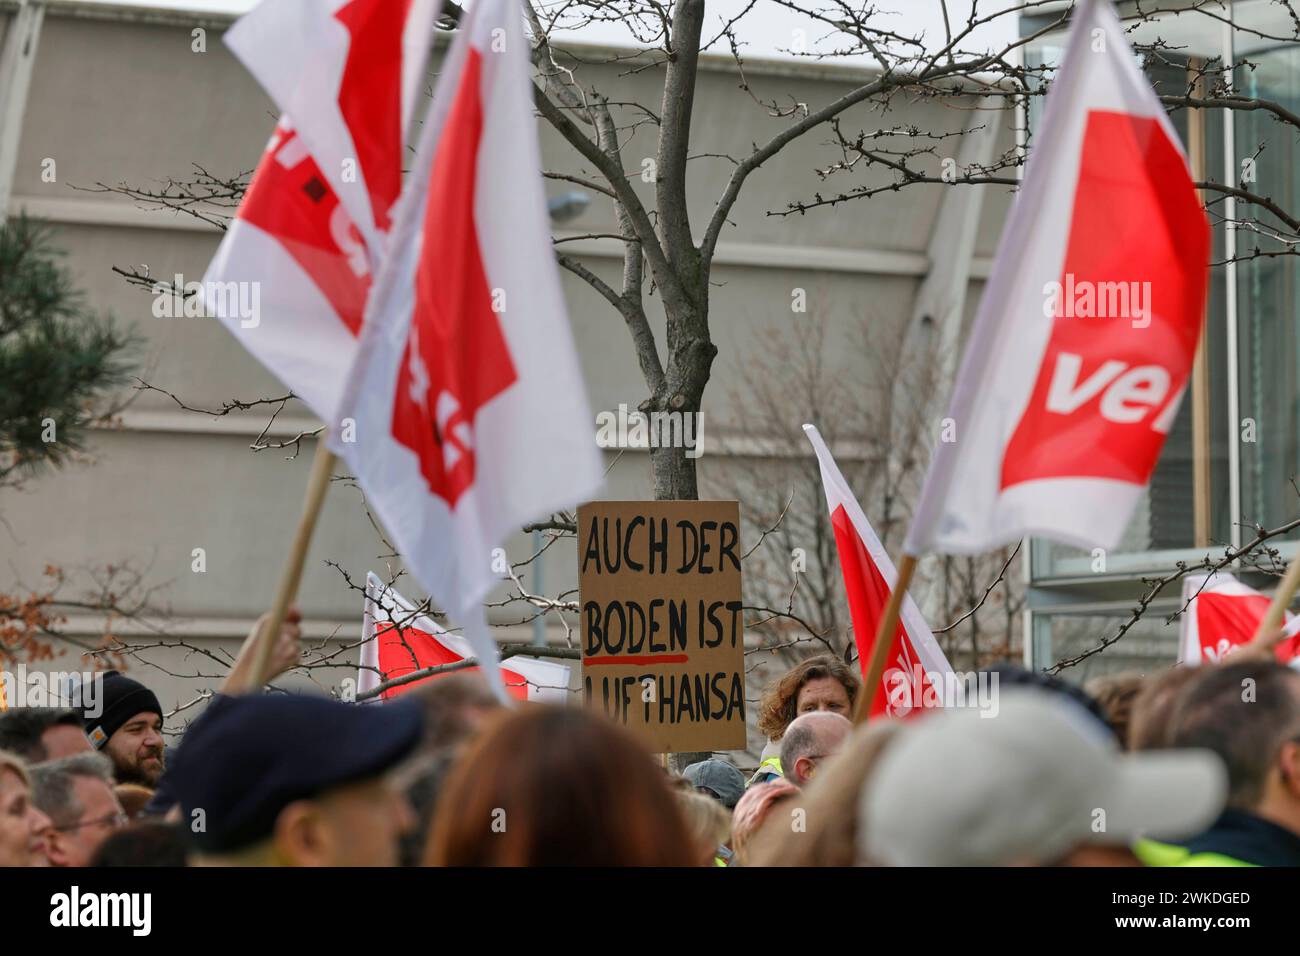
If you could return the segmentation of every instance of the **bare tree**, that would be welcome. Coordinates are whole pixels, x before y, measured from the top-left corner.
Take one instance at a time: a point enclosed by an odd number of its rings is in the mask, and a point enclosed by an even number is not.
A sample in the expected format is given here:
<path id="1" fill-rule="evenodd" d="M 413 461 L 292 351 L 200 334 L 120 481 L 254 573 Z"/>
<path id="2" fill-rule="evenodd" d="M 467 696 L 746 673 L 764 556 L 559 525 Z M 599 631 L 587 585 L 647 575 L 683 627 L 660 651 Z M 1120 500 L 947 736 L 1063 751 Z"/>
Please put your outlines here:
<path id="1" fill-rule="evenodd" d="M 622 251 L 621 275 L 611 282 L 558 246 L 558 263 L 588 284 L 625 323 L 646 391 L 642 412 L 701 412 L 717 352 L 710 323 L 712 272 L 719 244 L 735 224 L 733 214 L 754 173 L 810 133 L 824 138 L 828 152 L 781 208 L 766 210 L 768 216 L 816 215 L 923 185 L 930 189 L 1013 188 L 1034 140 L 1032 123 L 1019 143 L 983 163 L 944 168 L 951 146 L 980 123 L 1006 125 L 1011 115 L 1047 92 L 1055 66 L 1025 55 L 1032 44 L 1065 27 L 1072 5 L 1049 0 L 977 0 L 961 5 L 935 0 L 943 22 L 942 37 L 908 35 L 878 5 L 837 0 L 769 0 L 767 5 L 797 10 L 824 32 L 815 50 L 789 53 L 816 61 L 843 59 L 869 64 L 860 81 L 825 103 L 806 103 L 746 73 L 745 25 L 760 3 L 745 3 L 734 17 L 720 17 L 702 0 L 575 0 L 556 6 L 529 6 L 538 115 L 571 147 L 574 164 L 544 174 L 592 191 L 612 202 Z M 1255 68 L 1250 57 L 1194 59 L 1158 37 L 1162 15 L 1222 27 L 1224 13 L 1212 0 L 1145 0 L 1120 5 L 1149 69 L 1160 72 L 1162 98 L 1172 114 L 1260 113 L 1291 135 L 1300 131 L 1300 117 L 1281 102 L 1245 95 L 1232 79 Z M 1017 554 L 1005 550 L 979 559 L 942 559 L 934 586 L 940 596 L 930 604 L 953 622 L 938 632 L 951 651 L 968 654 L 972 665 L 1009 650 L 1021 599 L 996 586 L 1012 577 Z M 926 403 L 895 401 L 891 392 L 883 419 L 864 436 L 845 434 L 844 441 L 868 441 L 862 459 L 881 463 L 859 478 L 862 497 L 885 542 L 897 541 L 933 422 Z M 1211 220 L 1238 238 L 1237 249 L 1223 261 L 1292 256 L 1300 249 L 1300 212 L 1259 191 L 1245 164 L 1222 181 L 1204 173 L 1199 182 Z M 737 104 L 770 125 L 770 133 L 736 156 L 710 152 L 692 123 L 702 56 L 714 50 L 731 56 L 739 78 Z M 148 188 L 123 184 L 96 187 L 222 225 L 243 194 L 248 175 L 220 176 L 198 166 L 194 176 Z M 842 625 L 842 607 L 828 581 L 804 580 L 802 591 L 761 605 L 806 620 L 808 640 L 818 641 Z M 650 453 L 656 498 L 697 498 L 696 462 L 682 447 L 659 447 Z M 624 25 L 640 49 L 607 55 L 565 49 L 552 34 L 616 21 Z M 774 531 L 764 548 L 807 540 L 826 579 L 833 548 L 818 507 L 798 512 L 808 526 Z M 699 162 L 730 164 L 724 187 L 704 209 L 689 199 Z M 925 129 L 893 121 L 901 106 L 922 101 L 941 104 L 953 119 L 946 127 Z M 640 102 L 603 87 L 612 77 L 656 77 L 660 94 L 655 102 Z M 1256 40 L 1284 43 L 1300 40 L 1300 19 L 1291 0 L 1276 0 L 1291 26 L 1277 33 L 1234 26 Z M 819 392 L 805 404 L 810 416 L 834 435 L 839 399 Z M 1032 17 L 1032 27 L 991 48 L 979 38 L 1010 17 Z M 747 508 L 759 523 L 769 524 L 781 497 L 746 495 Z M 564 615 L 563 601 L 528 594 L 520 585 L 517 597 L 538 613 Z M 782 409 L 763 439 L 778 441 L 799 425 Z M 780 567 L 773 557 L 749 573 L 772 587 L 781 579 Z M 652 137 L 648 166 L 630 150 L 633 136 Z M 814 488 L 806 461 L 786 485 Z M 461 10 L 449 2 L 442 26 L 454 28 Z M 153 284 L 147 273 L 123 269 L 129 281 Z M 563 537 L 566 521 L 562 515 L 545 526 Z M 241 407 L 287 401 L 287 397 L 229 404 Z M 659 312 L 663 321 L 661 350 L 653 325 Z M 995 612 L 1005 621 L 994 633 L 989 619 Z M 934 380 L 927 387 L 942 396 L 946 383 Z M 1254 159 L 1268 160 L 1267 145 L 1260 143 Z M 1226 556 L 1239 561 L 1254 548 Z M 849 406 L 862 415 L 861 396 Z"/>
<path id="2" fill-rule="evenodd" d="M 759 3 L 746 3 L 734 17 L 711 16 L 705 0 L 574 0 L 554 7 L 526 7 L 533 38 L 537 112 L 573 149 L 577 166 L 545 175 L 580 185 L 612 200 L 623 246 L 622 281 L 611 285 L 577 258 L 560 251 L 557 261 L 592 287 L 626 323 L 647 392 L 642 411 L 700 412 L 717 351 L 710 328 L 711 274 L 719 242 L 733 224 L 730 217 L 752 174 L 802 137 L 814 132 L 830 136 L 828 160 L 809 173 L 832 189 L 819 188 L 768 215 L 804 215 L 909 187 L 960 188 L 982 185 L 1013 189 L 1027 152 L 1015 144 L 988 163 L 943 172 L 944 148 L 970 130 L 967 118 L 973 111 L 986 112 L 990 123 L 1005 123 L 1009 111 L 1046 92 L 1055 64 L 1023 64 L 1026 47 L 1066 25 L 1071 7 L 1054 0 L 972 0 L 959 17 L 948 0 L 936 0 L 944 21 L 943 38 L 904 34 L 893 28 L 894 18 L 872 3 L 768 1 L 799 12 L 826 34 L 815 50 L 801 54 L 810 60 L 849 59 L 870 65 L 860 84 L 825 104 L 800 103 L 787 94 L 762 95 L 745 72 L 743 32 Z M 741 79 L 738 102 L 781 127 L 745 154 L 728 156 L 693 150 L 693 116 L 702 53 L 729 52 Z M 1172 46 L 1158 39 L 1136 45 L 1152 64 L 1181 63 L 1185 87 L 1163 96 L 1172 111 L 1261 110 L 1300 131 L 1300 118 L 1280 103 L 1244 96 L 1230 83 L 1234 72 L 1252 67 L 1247 57 L 1232 65 L 1213 59 L 1188 64 Z M 1225 199 L 1241 204 L 1246 214 L 1232 218 L 1241 233 L 1259 240 L 1237 258 L 1295 254 L 1300 244 L 1300 215 L 1251 190 L 1249 182 L 1203 181 L 1209 210 L 1223 222 Z M 248 174 L 224 177 L 196 165 L 193 177 L 153 186 L 96 186 L 221 226 L 242 197 Z M 624 24 L 641 49 L 602 57 L 567 51 L 551 42 L 552 32 L 614 22 Z M 681 447 L 662 447 L 651 453 L 656 498 L 696 498 L 698 489 L 695 462 Z M 1221 23 L 1224 14 L 1211 0 L 1148 2 L 1128 5 L 1134 29 L 1171 12 Z M 629 75 L 661 77 L 659 103 L 624 100 L 600 88 L 612 65 Z M 953 123 L 946 130 L 883 122 L 903 103 L 930 100 L 950 108 Z M 697 163 L 728 161 L 733 170 L 709 209 L 701 210 L 688 200 Z M 990 49 L 979 40 L 989 28 L 1031 14 L 1043 20 L 1036 28 Z M 650 164 L 628 163 L 628 142 L 641 132 L 654 139 Z M 1300 39 L 1300 19 L 1289 0 L 1277 1 L 1292 14 L 1292 32 L 1280 36 L 1246 29 L 1254 37 L 1282 42 Z M 657 344 L 646 297 L 657 296 L 664 318 L 664 350 Z M 630 167 L 651 170 L 649 190 L 638 190 Z M 454 28 L 462 11 L 448 2 L 442 25 Z M 153 281 L 137 271 L 121 270 L 136 281 Z"/>
<path id="3" fill-rule="evenodd" d="M 830 652 L 851 663 L 858 656 L 845 601 L 837 546 L 827 510 L 820 470 L 800 425 L 815 423 L 837 454 L 838 464 L 887 550 L 900 541 L 923 476 L 931 427 L 942 397 L 934 379 L 945 364 L 933 345 L 923 353 L 905 350 L 901 336 L 882 333 L 882 318 L 868 313 L 849 337 L 851 347 L 831 347 L 822 303 L 813 300 L 808 314 L 793 314 L 785 325 L 761 330 L 735 359 L 744 372 L 731 404 L 739 411 L 728 430 L 728 443 L 744 444 L 747 456 L 741 465 L 724 463 L 712 470 L 709 489 L 744 502 L 743 519 L 754 542 L 746 556 L 746 605 L 755 616 L 747 628 L 760 650 L 750 671 L 771 657 L 786 665 L 811 652 Z M 935 633 L 950 659 L 976 666 L 1011 655 L 1019 639 L 1014 617 L 1023 606 L 1023 589 L 1009 569 L 1018 549 L 1008 548 L 985 555 L 929 563 L 915 584 L 915 594 L 938 627 Z M 914 396 L 902 408 L 897 396 Z M 761 467 L 754 467 L 749 456 L 761 458 Z"/>

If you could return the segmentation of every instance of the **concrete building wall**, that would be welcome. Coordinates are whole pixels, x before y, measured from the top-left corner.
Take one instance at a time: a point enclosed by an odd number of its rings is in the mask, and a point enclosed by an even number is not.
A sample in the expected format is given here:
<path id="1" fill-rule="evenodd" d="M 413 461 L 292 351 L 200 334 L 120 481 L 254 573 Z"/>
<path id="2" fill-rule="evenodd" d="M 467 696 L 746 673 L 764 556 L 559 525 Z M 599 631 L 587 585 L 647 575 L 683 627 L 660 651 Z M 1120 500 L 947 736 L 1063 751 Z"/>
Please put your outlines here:
<path id="1" fill-rule="evenodd" d="M 196 407 L 281 395 L 285 390 L 213 320 L 154 317 L 151 296 L 111 270 L 147 266 L 152 276 L 200 279 L 221 235 L 189 216 L 139 209 L 116 195 L 92 191 L 98 183 L 148 186 L 191 177 L 196 163 L 220 177 L 253 168 L 275 121 L 271 103 L 220 42 L 225 20 L 158 11 L 55 3 L 46 15 L 22 128 L 9 211 L 52 220 L 74 274 L 97 308 L 112 312 L 142 335 L 145 380 Z M 200 648 L 233 648 L 269 601 L 295 523 L 313 449 L 309 441 L 293 461 L 280 451 L 251 452 L 247 446 L 269 417 L 264 410 L 214 417 L 185 411 L 159 392 L 144 392 L 122 414 L 119 427 L 95 433 L 92 462 L 45 476 L 22 492 L 1 491 L 0 592 L 37 583 L 47 563 L 67 568 L 133 561 L 172 611 L 165 629 Z M 708 448 L 699 469 L 705 487 L 716 469 L 745 466 L 745 449 L 729 447 L 727 424 L 745 413 L 730 400 L 747 373 L 740 358 L 762 330 L 797 321 L 790 308 L 792 289 L 806 288 L 811 312 L 828 323 L 827 354 L 844 355 L 848 338 L 864 319 L 892 340 L 908 322 L 919 283 L 932 265 L 925 254 L 944 189 L 926 186 L 799 216 L 768 215 L 837 184 L 820 182 L 813 172 L 835 158 L 821 129 L 792 145 L 751 177 L 719 247 L 710 316 L 719 353 L 704 406 Z M 384 571 L 386 549 L 365 517 L 357 490 L 336 484 L 329 496 L 300 592 L 310 637 L 353 640 L 360 625 L 361 599 L 323 559 L 336 561 L 360 582 L 368 569 Z M 636 405 L 647 395 L 623 320 L 584 283 L 564 272 L 564 285 L 593 411 Z M 740 86 L 740 74 L 724 59 L 709 57 L 702 72 L 694 117 L 692 152 L 742 155 L 789 122 L 769 116 Z M 841 95 L 865 78 L 860 71 L 751 61 L 746 74 L 756 97 L 819 105 Z M 161 670 L 149 678 L 169 706 L 193 699 L 196 683 L 176 676 L 220 670 L 190 652 L 156 652 Z M 658 110 L 660 74 L 584 66 L 580 75 L 617 99 L 637 99 Z M 855 110 L 847 122 L 951 129 L 963 119 L 936 102 L 898 103 L 882 117 Z M 698 234 L 733 167 L 724 159 L 695 159 L 690 200 Z M 648 455 L 628 450 L 609 472 L 609 497 L 645 497 L 651 491 Z M 979 231 L 968 312 L 995 246 L 1007 196 L 989 193 Z M 620 275 L 618 240 L 588 239 L 565 246 L 602 276 Z M 616 232 L 610 205 L 597 195 L 585 213 L 561 232 Z M 543 154 L 548 168 L 576 172 L 581 166 L 571 148 L 543 125 Z M 548 591 L 576 578 L 573 556 L 556 552 L 546 563 Z M 272 435 L 287 436 L 316 425 L 296 402 L 280 415 Z M 651 133 L 643 128 L 626 147 L 628 169 L 653 152 Z M 103 630 L 101 618 L 72 619 L 68 631 L 91 644 Z M 354 669 L 355 651 L 348 651 L 338 671 L 312 675 L 326 687 Z M 192 51 L 194 27 L 206 29 L 206 53 Z M 206 572 L 190 570 L 196 547 L 206 552 Z M 530 553 L 523 535 L 509 545 L 513 557 Z M 54 183 L 41 178 L 48 158 L 57 164 Z M 844 190 L 864 182 L 856 173 L 842 177 Z M 0 3 L 0 30 L 15 7 Z M 555 194 L 574 187 L 552 182 Z"/>

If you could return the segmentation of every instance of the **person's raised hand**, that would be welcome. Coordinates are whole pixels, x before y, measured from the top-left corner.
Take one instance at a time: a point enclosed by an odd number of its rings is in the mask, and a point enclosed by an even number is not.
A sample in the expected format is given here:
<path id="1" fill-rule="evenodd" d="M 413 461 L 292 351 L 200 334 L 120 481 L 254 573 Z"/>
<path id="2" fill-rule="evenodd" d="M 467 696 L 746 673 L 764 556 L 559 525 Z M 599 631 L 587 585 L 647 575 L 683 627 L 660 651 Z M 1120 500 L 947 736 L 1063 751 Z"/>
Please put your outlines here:
<path id="1" fill-rule="evenodd" d="M 269 664 L 270 672 L 267 681 L 283 674 L 299 663 L 301 656 L 301 625 L 302 615 L 299 607 L 291 606 L 287 611 L 274 645 Z M 254 634 L 261 627 L 269 615 L 263 615 L 255 625 Z"/>
<path id="2" fill-rule="evenodd" d="M 221 694 L 234 694 L 254 692 L 261 684 L 283 674 L 299 662 L 301 653 L 301 625 L 302 615 L 299 607 L 291 606 L 287 611 L 271 651 L 268 664 L 269 672 L 263 681 L 258 682 L 252 672 L 257 654 L 258 636 L 270 617 L 269 612 L 261 616 L 254 622 L 238 656 L 220 690 Z"/>

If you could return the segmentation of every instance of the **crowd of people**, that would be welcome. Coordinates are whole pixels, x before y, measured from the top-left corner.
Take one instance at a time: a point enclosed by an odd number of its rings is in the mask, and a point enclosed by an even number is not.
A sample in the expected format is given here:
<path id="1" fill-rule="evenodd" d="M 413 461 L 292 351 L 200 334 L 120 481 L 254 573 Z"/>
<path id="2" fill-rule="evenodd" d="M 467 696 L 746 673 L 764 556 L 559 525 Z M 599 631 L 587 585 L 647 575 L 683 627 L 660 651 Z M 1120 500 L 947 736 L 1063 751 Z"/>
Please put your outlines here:
<path id="1" fill-rule="evenodd" d="M 1243 649 L 1219 665 L 1097 677 L 1082 688 L 1040 673 L 1000 666 L 994 708 L 950 707 L 855 726 L 849 719 L 862 687 L 855 671 L 830 655 L 807 658 L 765 690 L 758 723 L 770 741 L 756 769 L 713 756 L 673 773 L 630 732 L 585 708 L 533 704 L 504 709 L 475 674 L 440 677 L 383 704 L 350 704 L 322 697 L 222 688 L 173 749 L 164 745 L 164 713 L 154 692 L 126 674 L 108 673 L 95 712 L 17 707 L 0 714 L 0 866 L 1004 866 L 1300 866 L 1300 672 L 1277 663 L 1263 645 Z M 283 643 L 296 640 L 292 621 Z"/>

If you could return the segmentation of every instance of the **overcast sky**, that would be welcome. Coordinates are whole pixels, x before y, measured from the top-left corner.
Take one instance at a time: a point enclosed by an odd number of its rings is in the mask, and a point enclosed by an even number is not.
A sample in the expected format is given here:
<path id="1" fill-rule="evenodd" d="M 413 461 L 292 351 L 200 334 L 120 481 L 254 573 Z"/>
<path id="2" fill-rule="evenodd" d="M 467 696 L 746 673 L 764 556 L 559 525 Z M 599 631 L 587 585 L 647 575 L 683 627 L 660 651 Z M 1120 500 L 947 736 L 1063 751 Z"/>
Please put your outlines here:
<path id="1" fill-rule="evenodd" d="M 809 50 L 833 48 L 835 44 L 826 40 L 827 28 L 799 13 L 782 7 L 768 0 L 757 0 L 757 5 L 743 20 L 737 32 L 749 56 L 788 56 L 790 49 L 798 45 L 800 29 Z M 908 36 L 923 32 L 930 42 L 943 42 L 944 32 L 939 0 L 872 0 L 880 11 L 881 26 Z M 257 0 L 148 0 L 138 5 L 214 11 L 243 12 L 256 5 Z M 708 0 L 705 35 L 712 40 L 726 19 L 744 8 L 748 0 Z M 616 24 L 593 24 L 573 35 L 586 41 L 625 44 L 634 43 L 634 38 L 622 25 Z M 1016 32 L 1014 16 L 1006 16 L 984 29 L 967 49 L 991 46 L 1009 41 Z M 963 20 L 968 15 L 972 0 L 948 0 L 950 17 Z M 973 0 L 979 3 L 980 16 L 1014 4 L 1015 0 Z M 829 0 L 805 0 L 809 8 L 827 8 Z M 542 0 L 542 6 L 554 6 L 560 0 Z M 123 0 L 90 0 L 121 5 Z M 725 44 L 717 48 L 725 52 Z"/>

